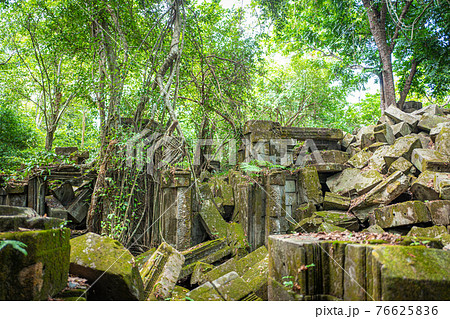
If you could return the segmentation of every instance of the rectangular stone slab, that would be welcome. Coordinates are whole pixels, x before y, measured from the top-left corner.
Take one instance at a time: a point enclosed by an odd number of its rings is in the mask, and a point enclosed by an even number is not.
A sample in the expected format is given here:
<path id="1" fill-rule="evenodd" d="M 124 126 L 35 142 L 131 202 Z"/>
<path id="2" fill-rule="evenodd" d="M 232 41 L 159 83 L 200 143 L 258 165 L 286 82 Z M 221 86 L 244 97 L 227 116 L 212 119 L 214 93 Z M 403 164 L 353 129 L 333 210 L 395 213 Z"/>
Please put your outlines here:
<path id="1" fill-rule="evenodd" d="M 162 243 L 146 263 L 140 271 L 141 277 L 143 278 L 144 288 L 146 295 L 146 300 L 163 300 L 170 297 L 178 279 L 184 263 L 185 259 L 183 255 L 172 247 L 166 243 Z"/>
<path id="2" fill-rule="evenodd" d="M 368 164 L 369 161 L 373 154 L 368 148 L 365 148 L 350 158 L 347 163 L 353 167 L 356 168 L 361 169 Z"/>
<path id="3" fill-rule="evenodd" d="M 422 247 L 400 246 L 382 246 L 375 247 L 372 253 L 373 261 L 381 271 L 380 285 L 381 287 L 381 295 L 379 300 L 388 301 L 398 301 L 407 300 L 411 301 L 442 300 L 450 300 L 450 266 L 450 253 L 439 249 L 425 249 Z"/>
<path id="4" fill-rule="evenodd" d="M 240 259 L 236 261 L 236 272 L 241 276 L 242 276 L 253 267 L 253 265 L 257 264 L 259 262 L 267 256 L 268 252 L 265 246 L 262 246 L 257 249 L 251 253 Z"/>
<path id="5" fill-rule="evenodd" d="M 414 165 L 418 170 L 422 172 L 428 170 L 440 172 L 450 172 L 450 163 L 448 157 L 443 155 L 439 152 L 431 149 L 415 149 L 412 153 L 411 160 Z"/>
<path id="6" fill-rule="evenodd" d="M 428 201 L 425 203 L 430 213 L 431 219 L 434 225 L 449 225 L 450 223 L 450 200 L 436 200 L 434 201 Z"/>
<path id="7" fill-rule="evenodd" d="M 374 134 L 376 141 L 386 143 L 391 145 L 394 141 L 395 139 L 392 128 L 389 124 L 385 123 L 379 125 L 374 128 Z"/>
<path id="8" fill-rule="evenodd" d="M 376 224 L 384 229 L 385 228 L 389 228 L 401 226 L 418 224 L 427 222 L 431 221 L 431 220 L 427 206 L 421 201 L 407 201 L 409 202 L 400 203 L 384 207 L 379 208 L 375 210 L 375 216 Z"/>
<path id="9" fill-rule="evenodd" d="M 350 197 L 342 196 L 334 193 L 326 192 L 325 195 L 324 199 L 323 206 L 325 210 L 348 210 L 351 201 Z"/>
<path id="10" fill-rule="evenodd" d="M 440 152 L 442 154 L 447 156 L 447 158 L 450 157 L 450 122 L 448 127 L 443 127 L 440 131 L 440 132 L 436 137 L 436 150 Z"/>
<path id="11" fill-rule="evenodd" d="M 321 204 L 323 201 L 321 186 L 318 174 L 317 169 L 313 167 L 307 167 L 300 170 L 298 174 L 298 184 L 297 182 L 298 190 L 298 196 L 299 204 L 304 203 L 311 202 L 317 205 Z"/>
<path id="12" fill-rule="evenodd" d="M 247 271 L 242 275 L 242 279 L 248 284 L 251 290 L 263 300 L 268 300 L 268 293 L 267 289 L 268 281 L 268 253 L 264 258 L 254 265 Z"/>
<path id="13" fill-rule="evenodd" d="M 417 136 L 410 135 L 397 139 L 395 142 L 384 155 L 384 159 L 388 167 L 397 159 L 400 157 L 403 157 L 409 161 L 411 160 L 411 155 L 413 150 L 417 148 L 422 148 L 422 144 L 420 138 Z"/>
<path id="14" fill-rule="evenodd" d="M 384 181 L 379 184 L 369 192 L 361 197 L 355 200 L 352 204 L 354 208 L 363 208 L 378 205 L 386 205 L 390 203 L 408 189 L 409 184 L 408 177 L 400 171 L 396 171 Z"/>
<path id="15" fill-rule="evenodd" d="M 422 117 L 418 123 L 418 128 L 424 131 L 428 132 L 435 127 L 440 123 L 444 123 L 449 121 L 448 119 L 442 116 L 432 115 L 426 114 L 422 116 Z"/>
<path id="16" fill-rule="evenodd" d="M 199 213 L 204 226 L 208 234 L 212 238 L 222 238 L 227 236 L 228 225 L 213 202 L 212 200 L 206 200 L 202 203 L 202 207 Z"/>
<path id="17" fill-rule="evenodd" d="M 342 140 L 344 136 L 343 131 L 339 129 L 323 128 L 299 127 L 282 127 L 283 134 L 285 134 L 290 138 L 301 140 L 305 140 L 310 139 L 315 140 L 334 141 L 338 141 Z"/>
<path id="18" fill-rule="evenodd" d="M 236 271 L 236 258 L 231 258 L 225 262 L 206 273 L 205 273 L 199 281 L 200 285 L 206 282 L 211 282 L 231 272 Z"/>
<path id="19" fill-rule="evenodd" d="M 89 200 L 92 192 L 90 189 L 86 189 L 81 192 L 81 193 L 70 205 L 67 209 L 67 210 L 69 214 L 77 223 L 81 223 L 86 216 L 89 208 L 90 201 Z"/>
<path id="20" fill-rule="evenodd" d="M 443 173 L 428 171 L 423 171 L 419 176 L 411 185 L 410 190 L 413 194 L 415 198 L 422 201 L 431 200 L 435 200 L 439 199 L 439 184 L 436 182 L 440 179 L 448 179 L 448 173 Z"/>
<path id="21" fill-rule="evenodd" d="M 419 117 L 406 113 L 394 106 L 390 106 L 385 110 L 385 114 L 391 118 L 397 123 L 402 122 L 408 123 L 411 127 L 415 128 L 420 119 Z"/>
<path id="22" fill-rule="evenodd" d="M 228 301 L 237 301 L 242 300 L 252 293 L 251 289 L 243 279 L 235 272 L 231 272 L 213 281 L 212 284 L 216 289 L 222 297 L 224 299 Z"/>
<path id="23" fill-rule="evenodd" d="M 193 290 L 189 292 L 186 296 L 189 300 L 198 301 L 224 301 L 224 300 L 214 286 L 209 282 L 206 283 Z"/>

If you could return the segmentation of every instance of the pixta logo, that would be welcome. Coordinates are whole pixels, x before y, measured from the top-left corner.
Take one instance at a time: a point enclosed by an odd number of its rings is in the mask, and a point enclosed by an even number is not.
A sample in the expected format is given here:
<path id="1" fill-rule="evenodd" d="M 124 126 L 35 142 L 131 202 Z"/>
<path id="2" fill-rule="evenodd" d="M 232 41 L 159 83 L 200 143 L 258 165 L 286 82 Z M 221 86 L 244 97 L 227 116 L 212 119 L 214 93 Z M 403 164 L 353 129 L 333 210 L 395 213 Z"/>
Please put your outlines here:
<path id="1" fill-rule="evenodd" d="M 213 161 L 218 161 L 229 166 L 235 166 L 238 162 L 238 153 L 242 152 L 241 161 L 248 162 L 255 160 L 261 160 L 285 166 L 290 166 L 303 167 L 312 162 L 316 164 L 322 164 L 324 161 L 316 145 L 312 139 L 299 142 L 292 139 L 271 139 L 252 142 L 249 139 L 245 138 L 239 142 L 234 139 L 221 140 L 219 139 L 198 139 L 191 142 L 195 147 L 193 149 L 192 164 L 196 167 L 202 164 L 202 160 Z M 165 169 L 172 165 L 182 161 L 185 154 L 185 147 L 179 137 L 171 136 L 145 129 L 129 140 L 126 145 L 127 166 L 131 167 L 135 166 L 137 170 L 143 170 L 145 166 L 148 174 L 153 175 L 158 171 Z M 295 146 L 297 157 L 294 163 L 293 150 Z"/>

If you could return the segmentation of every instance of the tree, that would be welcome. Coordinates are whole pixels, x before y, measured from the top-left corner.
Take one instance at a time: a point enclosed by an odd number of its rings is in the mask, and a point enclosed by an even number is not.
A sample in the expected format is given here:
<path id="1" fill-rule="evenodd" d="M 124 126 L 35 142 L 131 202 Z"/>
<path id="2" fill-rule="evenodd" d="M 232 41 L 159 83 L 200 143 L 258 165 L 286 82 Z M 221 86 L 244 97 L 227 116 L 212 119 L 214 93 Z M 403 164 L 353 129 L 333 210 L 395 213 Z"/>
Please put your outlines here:
<path id="1" fill-rule="evenodd" d="M 82 83 L 83 75 L 82 60 L 74 59 L 72 48 L 73 38 L 68 35 L 75 31 L 72 24 L 66 22 L 64 14 L 64 3 L 47 3 L 41 0 L 37 3 L 27 2 L 13 3 L 2 8 L 7 18 L 5 29 L 10 38 L 5 47 L 15 55 L 10 62 L 16 66 L 20 71 L 22 86 L 16 85 L 17 93 L 30 102 L 36 105 L 36 109 L 43 115 L 46 134 L 45 149 L 51 152 L 55 134 L 61 119 L 76 95 L 81 93 L 83 87 Z M 39 118 L 39 114 L 35 117 Z"/>
<path id="2" fill-rule="evenodd" d="M 447 22 L 449 17 L 449 3 L 445 1 L 432 1 L 424 2 L 408 0 L 401 1 L 381 0 L 348 1 L 326 0 L 319 1 L 307 0 L 293 2 L 282 0 L 274 1 L 256 0 L 262 6 L 264 15 L 276 20 L 277 39 L 291 51 L 319 51 L 325 56 L 334 57 L 341 65 L 341 70 L 361 70 L 363 75 L 368 72 L 378 75 L 381 95 L 381 108 L 383 109 L 392 104 L 397 105 L 396 100 L 395 74 L 401 78 L 397 83 L 403 85 L 397 106 L 401 107 L 410 91 L 419 89 L 420 85 L 414 81 L 416 74 L 422 70 L 428 69 L 430 65 L 438 66 L 436 73 L 445 74 L 449 60 L 450 48 L 448 41 L 449 27 Z M 446 80 L 437 88 L 430 77 L 423 77 L 429 95 L 438 96 L 450 89 L 448 78 L 444 76 Z M 350 75 L 347 71 L 343 75 Z"/>
<path id="3" fill-rule="evenodd" d="M 257 87 L 256 101 L 259 113 L 262 118 L 279 122 L 284 126 L 328 126 L 332 123 L 336 125 L 336 118 L 347 105 L 345 99 L 347 90 L 344 86 L 336 81 L 336 77 L 331 68 L 332 63 L 323 58 L 311 56 L 304 58 L 295 55 L 288 64 L 280 65 L 273 63 L 267 67 L 266 73 Z"/>

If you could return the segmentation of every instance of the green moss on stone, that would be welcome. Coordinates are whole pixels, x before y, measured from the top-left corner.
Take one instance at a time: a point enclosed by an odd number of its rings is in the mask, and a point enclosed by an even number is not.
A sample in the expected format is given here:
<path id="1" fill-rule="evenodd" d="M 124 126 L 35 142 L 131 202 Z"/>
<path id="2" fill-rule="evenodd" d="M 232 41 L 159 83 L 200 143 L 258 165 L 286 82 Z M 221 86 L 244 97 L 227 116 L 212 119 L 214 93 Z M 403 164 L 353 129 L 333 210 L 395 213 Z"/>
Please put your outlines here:
<path id="1" fill-rule="evenodd" d="M 70 240 L 72 250 L 70 258 L 70 272 L 74 274 L 87 279 L 91 283 L 98 279 L 96 286 L 96 292 L 98 292 L 94 298 L 114 300 L 139 300 L 143 298 L 143 284 L 137 266 L 135 266 L 133 257 L 129 251 L 125 249 L 121 243 L 115 240 L 92 233 L 88 233 Z"/>
<path id="2" fill-rule="evenodd" d="M 3 248 L 0 252 L 0 300 L 46 300 L 49 296 L 53 296 L 66 286 L 69 269 L 69 261 L 70 249 L 69 240 L 71 231 L 66 228 L 62 229 L 0 233 L 0 240 L 15 240 L 24 243 L 26 246 L 27 256 L 9 246 Z"/>

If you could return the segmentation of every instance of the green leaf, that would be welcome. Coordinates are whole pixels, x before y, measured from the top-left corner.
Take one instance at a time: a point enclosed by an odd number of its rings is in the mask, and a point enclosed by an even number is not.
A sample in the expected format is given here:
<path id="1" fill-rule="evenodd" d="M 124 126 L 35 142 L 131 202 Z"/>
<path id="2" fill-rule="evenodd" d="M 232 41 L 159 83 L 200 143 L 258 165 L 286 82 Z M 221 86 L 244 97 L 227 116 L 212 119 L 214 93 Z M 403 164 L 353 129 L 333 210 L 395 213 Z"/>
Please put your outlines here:
<path id="1" fill-rule="evenodd" d="M 0 242 L 0 251 L 8 245 L 11 245 L 12 248 L 20 252 L 26 256 L 27 256 L 27 252 L 24 248 L 28 246 L 26 244 L 19 241 L 13 240 L 5 240 Z"/>

